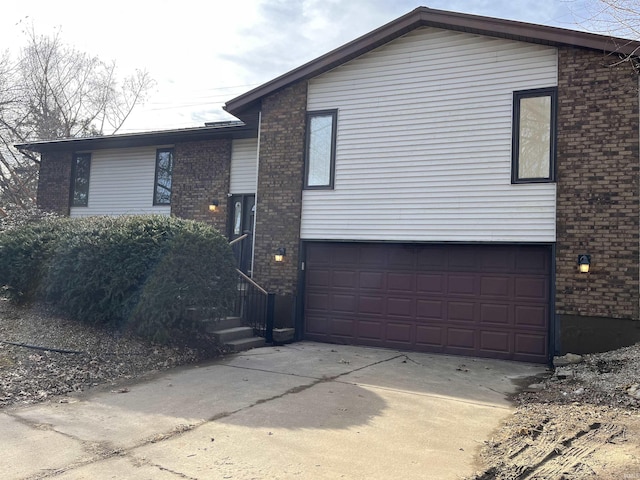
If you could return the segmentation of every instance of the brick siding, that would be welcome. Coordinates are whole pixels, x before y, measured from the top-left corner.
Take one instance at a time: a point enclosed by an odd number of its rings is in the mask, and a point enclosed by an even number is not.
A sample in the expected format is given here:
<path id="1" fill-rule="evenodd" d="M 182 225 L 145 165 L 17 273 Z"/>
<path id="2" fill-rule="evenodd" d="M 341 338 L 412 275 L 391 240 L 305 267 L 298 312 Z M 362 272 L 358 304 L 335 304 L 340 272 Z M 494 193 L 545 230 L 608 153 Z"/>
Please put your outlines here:
<path id="1" fill-rule="evenodd" d="M 639 166 L 638 77 L 628 64 L 611 66 L 618 59 L 596 52 L 574 48 L 559 48 L 558 92 L 559 107 L 557 209 L 556 284 L 556 312 L 561 315 L 638 319 L 639 315 Z M 591 254 L 591 274 L 580 274 L 577 269 L 577 256 L 582 253 Z"/>
<path id="2" fill-rule="evenodd" d="M 174 165 L 172 185 L 171 210 L 172 214 L 182 218 L 204 222 L 215 227 L 223 234 L 227 235 L 227 193 L 229 189 L 232 140 L 228 139 L 218 139 L 208 141 L 177 143 L 174 149 Z M 219 204 L 217 212 L 210 212 L 208 208 L 211 201 L 215 199 Z"/>
<path id="3" fill-rule="evenodd" d="M 69 205 L 70 195 L 72 162 L 73 152 L 49 152 L 41 154 L 41 160 L 39 172 L 37 196 L 37 206 L 43 210 L 56 213 L 67 217 L 71 211 Z"/>
<path id="4" fill-rule="evenodd" d="M 257 281 L 274 293 L 282 295 L 295 294 L 298 274 L 301 210 L 304 165 L 303 160 L 307 86 L 306 82 L 299 82 L 264 99 L 262 107 L 256 217 L 256 228 L 254 260 L 254 275 Z M 278 264 L 274 260 L 274 252 L 281 247 L 287 248 L 284 262 Z"/>

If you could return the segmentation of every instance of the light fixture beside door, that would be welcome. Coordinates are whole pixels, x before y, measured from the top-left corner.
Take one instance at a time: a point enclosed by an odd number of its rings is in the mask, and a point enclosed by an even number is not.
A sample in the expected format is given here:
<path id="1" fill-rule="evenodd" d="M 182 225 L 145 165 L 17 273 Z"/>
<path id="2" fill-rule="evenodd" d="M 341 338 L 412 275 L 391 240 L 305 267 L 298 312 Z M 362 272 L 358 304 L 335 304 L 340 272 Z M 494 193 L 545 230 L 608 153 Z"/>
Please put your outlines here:
<path id="1" fill-rule="evenodd" d="M 591 256 L 587 254 L 580 254 L 582 255 L 578 255 L 578 260 L 579 272 L 582 273 L 589 273 L 590 269 L 591 261 Z"/>

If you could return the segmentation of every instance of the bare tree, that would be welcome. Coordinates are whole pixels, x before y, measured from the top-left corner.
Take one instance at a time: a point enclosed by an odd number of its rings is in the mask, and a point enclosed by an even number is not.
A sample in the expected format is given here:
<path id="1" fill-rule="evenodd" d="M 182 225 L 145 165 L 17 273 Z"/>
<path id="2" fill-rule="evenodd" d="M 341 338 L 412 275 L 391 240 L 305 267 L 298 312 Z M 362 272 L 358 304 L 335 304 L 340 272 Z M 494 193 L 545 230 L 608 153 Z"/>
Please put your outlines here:
<path id="1" fill-rule="evenodd" d="M 144 102 L 147 94 L 154 82 L 145 71 L 138 71 L 118 82 L 115 62 L 107 63 L 96 57 L 77 50 L 63 43 L 59 33 L 49 36 L 37 35 L 33 29 L 27 31 L 27 45 L 14 61 L 6 51 L 0 59 L 0 204 L 7 203 L 23 206 L 33 204 L 39 159 L 30 152 L 16 150 L 11 146 L 16 143 L 117 133 L 136 106 Z"/>
<path id="2" fill-rule="evenodd" d="M 612 36 L 640 40 L 640 2 L 637 0 L 595 0 L 590 2 L 585 10 L 578 12 L 574 12 L 584 26 L 591 30 L 611 35 Z"/>

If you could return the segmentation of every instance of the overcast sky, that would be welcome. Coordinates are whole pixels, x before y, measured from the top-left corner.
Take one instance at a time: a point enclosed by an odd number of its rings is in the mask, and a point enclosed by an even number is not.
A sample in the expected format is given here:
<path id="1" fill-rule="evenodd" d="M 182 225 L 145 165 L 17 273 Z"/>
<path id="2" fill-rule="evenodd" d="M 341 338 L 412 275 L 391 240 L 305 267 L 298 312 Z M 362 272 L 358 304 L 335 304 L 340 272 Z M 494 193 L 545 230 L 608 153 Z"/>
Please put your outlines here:
<path id="1" fill-rule="evenodd" d="M 129 119 L 120 133 L 199 126 L 205 122 L 231 119 L 221 108 L 226 101 L 327 52 L 400 16 L 421 5 L 433 8 L 516 20 L 575 29 L 588 29 L 587 19 L 594 13 L 595 0 L 432 0 L 428 1 L 410 0 L 156 0 L 110 0 L 103 2 L 67 0 L 18 0 L 4 5 L 0 22 L 0 44 L 16 53 L 24 43 L 24 27 L 33 25 L 37 34 L 50 34 L 59 28 L 64 42 L 107 61 L 116 60 L 121 77 L 137 68 L 148 70 L 156 82 L 148 101 Z"/>

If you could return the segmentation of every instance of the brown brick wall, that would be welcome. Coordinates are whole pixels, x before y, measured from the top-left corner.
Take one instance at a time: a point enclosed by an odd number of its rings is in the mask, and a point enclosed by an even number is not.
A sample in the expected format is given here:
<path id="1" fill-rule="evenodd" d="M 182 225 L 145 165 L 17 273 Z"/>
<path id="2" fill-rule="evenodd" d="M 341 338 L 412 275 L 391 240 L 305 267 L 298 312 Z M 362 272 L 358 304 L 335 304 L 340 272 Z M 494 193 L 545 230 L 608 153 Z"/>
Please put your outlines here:
<path id="1" fill-rule="evenodd" d="M 262 107 L 257 198 L 254 275 L 257 281 L 274 293 L 285 295 L 295 293 L 298 273 L 301 206 L 304 168 L 303 159 L 307 86 L 306 82 L 301 82 L 262 100 Z M 274 262 L 274 252 L 281 247 L 286 248 L 285 262 L 279 263 Z"/>
<path id="2" fill-rule="evenodd" d="M 70 211 L 70 207 L 69 203 L 70 195 L 72 160 L 73 156 L 71 152 L 50 152 L 41 154 L 41 160 L 39 172 L 37 199 L 37 206 L 46 211 L 54 212 L 60 215 L 68 216 Z"/>
<path id="3" fill-rule="evenodd" d="M 558 174 L 557 193 L 556 312 L 561 315 L 639 319 L 639 169 L 639 139 L 638 78 L 629 65 L 610 66 L 617 59 L 595 52 L 571 48 L 559 48 Z M 580 274 L 577 270 L 577 256 L 582 253 L 591 254 L 591 274 Z"/>
<path id="4" fill-rule="evenodd" d="M 227 232 L 227 193 L 229 189 L 232 140 L 228 139 L 217 139 L 208 141 L 181 143 L 175 144 L 174 155 L 174 165 L 172 185 L 171 211 L 173 215 L 183 218 L 204 222 L 213 226 L 226 236 Z M 209 204 L 212 199 L 218 199 L 219 206 L 217 212 L 210 212 L 208 208 Z"/>

